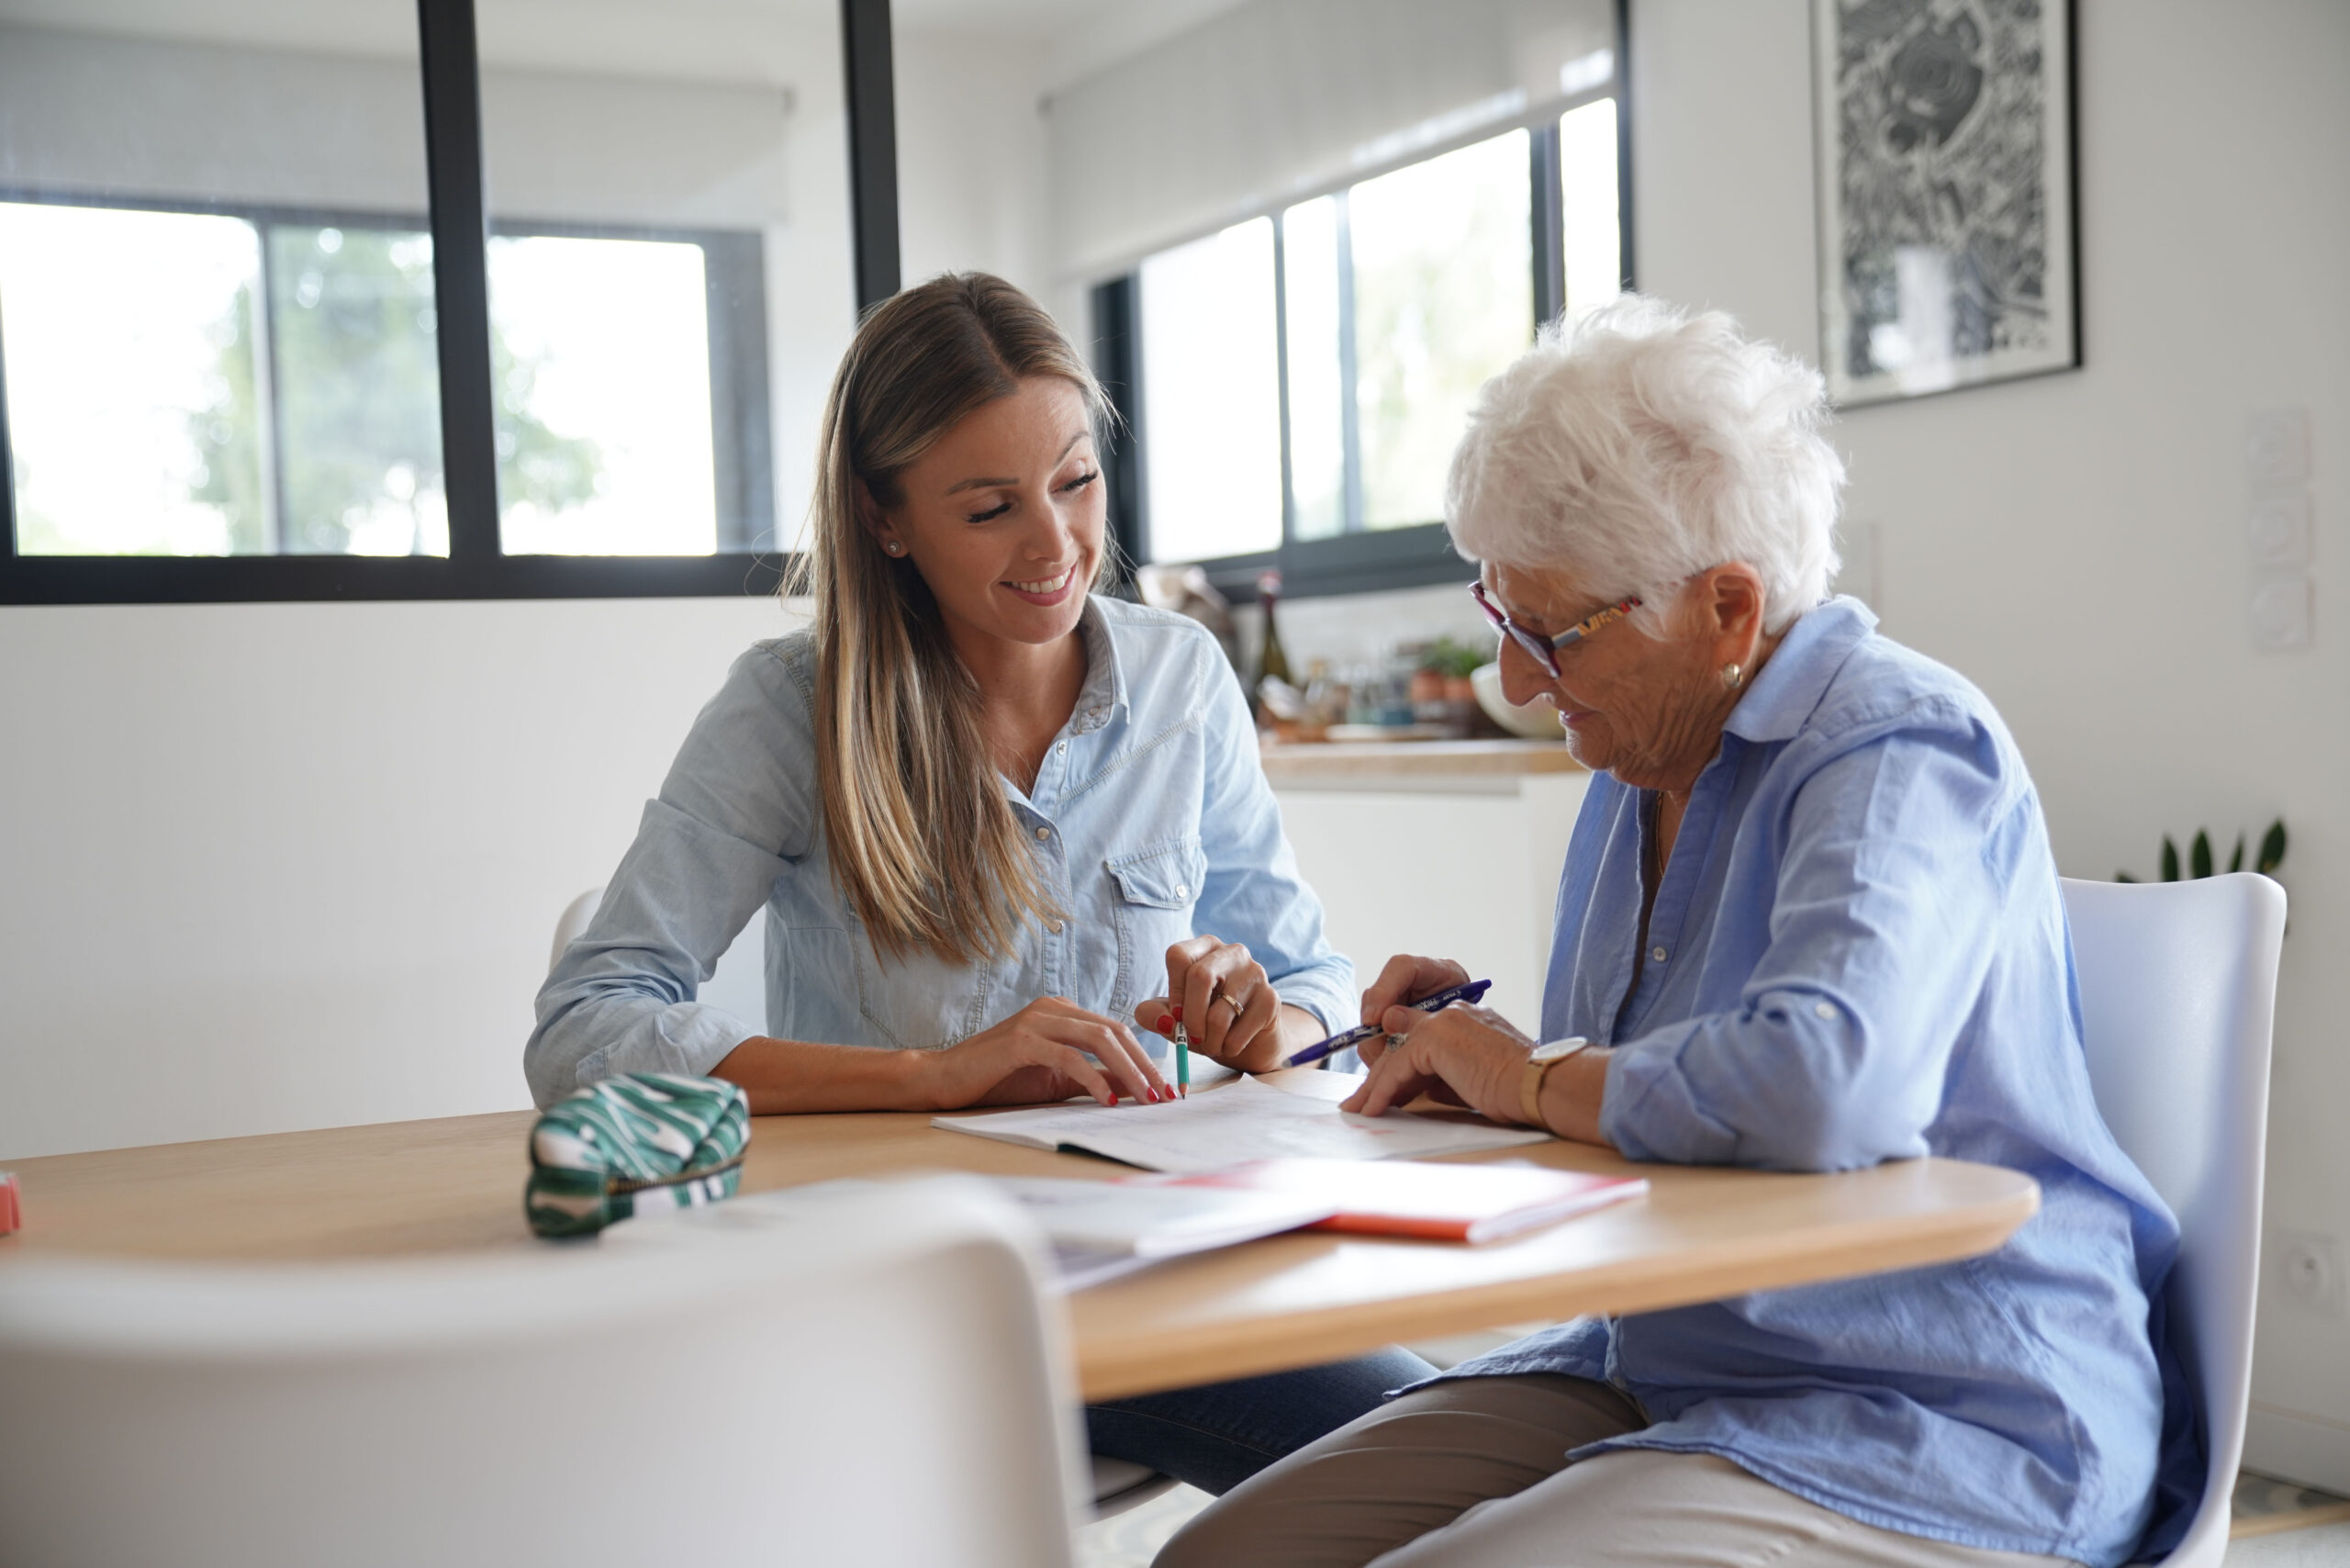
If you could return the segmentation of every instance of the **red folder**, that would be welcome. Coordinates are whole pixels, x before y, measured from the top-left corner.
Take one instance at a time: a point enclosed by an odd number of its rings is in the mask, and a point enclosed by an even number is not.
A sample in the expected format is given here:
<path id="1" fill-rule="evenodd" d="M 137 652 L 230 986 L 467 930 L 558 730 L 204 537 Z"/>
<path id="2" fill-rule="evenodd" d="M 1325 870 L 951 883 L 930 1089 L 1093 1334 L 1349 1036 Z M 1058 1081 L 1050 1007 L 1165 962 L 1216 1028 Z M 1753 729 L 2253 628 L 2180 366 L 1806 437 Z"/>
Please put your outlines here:
<path id="1" fill-rule="evenodd" d="M 1464 1164 L 1401 1160 L 1373 1161 L 1294 1158 L 1262 1160 L 1203 1174 L 1130 1179 L 1163 1184 L 1235 1188 L 1317 1198 L 1338 1207 L 1339 1213 L 1306 1229 L 1404 1236 L 1478 1243 L 1511 1237 L 1647 1191 L 1646 1178 L 1562 1171 L 1520 1162 Z"/>

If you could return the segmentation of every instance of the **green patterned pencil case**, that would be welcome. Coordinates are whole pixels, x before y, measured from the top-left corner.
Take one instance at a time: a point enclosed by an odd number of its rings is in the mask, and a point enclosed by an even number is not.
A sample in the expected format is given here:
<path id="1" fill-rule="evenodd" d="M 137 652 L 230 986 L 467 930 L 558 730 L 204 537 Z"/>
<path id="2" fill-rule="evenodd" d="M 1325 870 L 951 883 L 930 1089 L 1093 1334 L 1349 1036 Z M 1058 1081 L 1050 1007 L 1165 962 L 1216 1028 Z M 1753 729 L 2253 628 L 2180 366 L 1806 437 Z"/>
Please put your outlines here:
<path id="1" fill-rule="evenodd" d="M 572 1093 L 545 1111 L 531 1135 L 532 1171 L 524 1193 L 527 1218 L 537 1235 L 549 1238 L 583 1237 L 632 1215 L 711 1203 L 735 1194 L 748 1134 L 747 1097 L 740 1086 L 714 1079 L 638 1072 L 609 1079 Z"/>

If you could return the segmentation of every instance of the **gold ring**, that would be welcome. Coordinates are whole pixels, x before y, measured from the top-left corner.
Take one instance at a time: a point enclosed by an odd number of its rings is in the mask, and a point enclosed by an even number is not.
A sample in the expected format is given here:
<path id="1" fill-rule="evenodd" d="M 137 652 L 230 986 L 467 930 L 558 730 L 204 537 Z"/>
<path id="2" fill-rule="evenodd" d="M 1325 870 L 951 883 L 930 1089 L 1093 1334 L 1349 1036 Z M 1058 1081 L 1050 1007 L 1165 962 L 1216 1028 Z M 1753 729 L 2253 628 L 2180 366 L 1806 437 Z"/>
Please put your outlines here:
<path id="1" fill-rule="evenodd" d="M 1218 992 L 1214 1000 L 1224 1002 L 1232 1008 L 1234 1015 L 1237 1019 L 1245 1011 L 1245 1004 L 1227 993 Z"/>

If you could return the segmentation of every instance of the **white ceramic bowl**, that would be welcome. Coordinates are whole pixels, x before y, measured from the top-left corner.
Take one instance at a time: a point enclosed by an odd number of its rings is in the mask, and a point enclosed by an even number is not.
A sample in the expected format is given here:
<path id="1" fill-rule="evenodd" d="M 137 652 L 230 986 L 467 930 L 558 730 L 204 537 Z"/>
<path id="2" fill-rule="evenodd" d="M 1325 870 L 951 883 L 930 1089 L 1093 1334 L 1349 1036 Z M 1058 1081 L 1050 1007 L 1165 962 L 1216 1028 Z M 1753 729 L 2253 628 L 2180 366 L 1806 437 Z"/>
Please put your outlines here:
<path id="1" fill-rule="evenodd" d="M 1489 663 L 1473 671 L 1471 678 L 1478 702 L 1485 712 L 1511 734 L 1526 739 L 1561 741 L 1564 734 L 1555 708 L 1546 700 L 1521 706 L 1511 704 L 1503 693 L 1499 663 Z"/>

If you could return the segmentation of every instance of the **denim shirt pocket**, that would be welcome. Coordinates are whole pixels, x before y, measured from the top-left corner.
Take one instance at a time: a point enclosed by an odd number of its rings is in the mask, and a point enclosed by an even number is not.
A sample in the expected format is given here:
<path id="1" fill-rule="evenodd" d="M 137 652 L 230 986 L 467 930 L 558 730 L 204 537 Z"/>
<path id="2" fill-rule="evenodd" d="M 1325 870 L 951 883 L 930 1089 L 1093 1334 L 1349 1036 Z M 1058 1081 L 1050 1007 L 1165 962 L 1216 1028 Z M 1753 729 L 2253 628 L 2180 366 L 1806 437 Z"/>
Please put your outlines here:
<path id="1" fill-rule="evenodd" d="M 1201 839 L 1196 834 L 1175 837 L 1107 859 L 1104 868 L 1116 893 L 1112 901 L 1118 944 L 1118 967 L 1115 994 L 1122 1016 L 1146 996 L 1158 994 L 1164 987 L 1166 949 L 1193 935 L 1192 915 L 1206 872 L 1206 860 Z"/>

